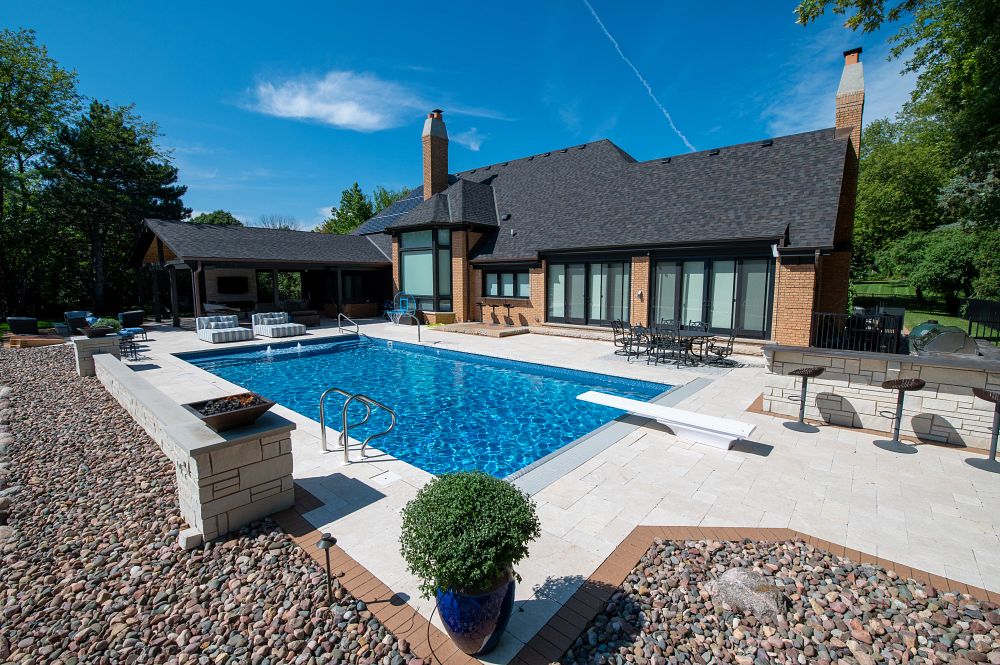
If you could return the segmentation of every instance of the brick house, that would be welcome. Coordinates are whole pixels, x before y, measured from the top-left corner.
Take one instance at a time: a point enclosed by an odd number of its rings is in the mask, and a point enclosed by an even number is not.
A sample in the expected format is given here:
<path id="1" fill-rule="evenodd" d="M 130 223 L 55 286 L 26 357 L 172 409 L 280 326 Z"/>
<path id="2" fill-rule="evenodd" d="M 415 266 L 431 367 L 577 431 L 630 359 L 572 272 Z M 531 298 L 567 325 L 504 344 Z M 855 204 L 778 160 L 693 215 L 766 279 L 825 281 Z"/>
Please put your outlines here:
<path id="1" fill-rule="evenodd" d="M 713 332 L 808 346 L 813 311 L 846 311 L 864 90 L 860 48 L 846 51 L 833 128 L 640 162 L 606 139 L 449 174 L 447 133 L 441 110 L 429 113 L 423 127 L 423 184 L 357 230 L 391 254 L 393 289 L 415 295 L 426 318 L 432 321 L 502 321 L 528 325 L 547 323 L 608 326 L 615 319 L 641 324 L 664 320 L 705 321 Z"/>

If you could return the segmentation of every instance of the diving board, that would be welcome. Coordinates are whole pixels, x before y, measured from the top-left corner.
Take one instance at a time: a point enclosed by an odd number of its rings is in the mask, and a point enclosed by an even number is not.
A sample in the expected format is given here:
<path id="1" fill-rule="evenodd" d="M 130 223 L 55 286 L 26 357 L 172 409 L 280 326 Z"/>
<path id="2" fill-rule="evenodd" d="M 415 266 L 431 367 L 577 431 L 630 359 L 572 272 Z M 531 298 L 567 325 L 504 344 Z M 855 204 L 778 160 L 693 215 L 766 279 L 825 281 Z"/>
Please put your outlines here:
<path id="1" fill-rule="evenodd" d="M 747 438 L 755 429 L 755 425 L 716 417 L 628 398 L 620 397 L 595 391 L 589 391 L 576 396 L 580 400 L 618 409 L 637 415 L 653 419 L 667 426 L 679 437 L 699 443 L 723 449 L 730 449 L 736 441 Z"/>

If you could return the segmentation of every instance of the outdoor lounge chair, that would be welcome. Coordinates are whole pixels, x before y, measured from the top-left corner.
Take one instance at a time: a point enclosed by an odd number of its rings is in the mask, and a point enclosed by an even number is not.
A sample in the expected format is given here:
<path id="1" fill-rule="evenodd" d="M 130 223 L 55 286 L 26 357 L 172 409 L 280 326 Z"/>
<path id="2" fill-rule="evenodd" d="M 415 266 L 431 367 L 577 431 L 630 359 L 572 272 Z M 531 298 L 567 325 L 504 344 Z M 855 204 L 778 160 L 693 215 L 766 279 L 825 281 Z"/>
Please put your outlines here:
<path id="1" fill-rule="evenodd" d="M 227 315 L 223 316 L 196 317 L 196 327 L 197 335 L 200 340 L 212 343 L 220 343 L 251 340 L 255 337 L 253 330 L 241 327 L 238 322 L 238 318 L 234 315 Z"/>
<path id="2" fill-rule="evenodd" d="M 70 329 L 73 334 L 82 334 L 82 330 L 89 326 L 88 318 L 93 316 L 91 312 L 80 310 L 64 312 L 64 322 Z"/>
<path id="3" fill-rule="evenodd" d="M 26 317 L 18 317 L 8 317 L 6 321 L 9 325 L 11 334 L 16 335 L 37 335 L 39 332 L 36 318 Z"/>
<path id="4" fill-rule="evenodd" d="M 275 338 L 306 335 L 306 325 L 291 322 L 291 316 L 286 312 L 273 312 L 271 313 L 256 313 L 252 315 L 253 333 L 260 336 Z"/>
<path id="5" fill-rule="evenodd" d="M 637 415 L 653 419 L 669 427 L 673 433 L 679 437 L 695 442 L 723 449 L 730 449 L 735 442 L 749 436 L 756 427 L 751 424 L 702 414 L 593 391 L 589 391 L 577 396 L 577 399 L 618 409 Z"/>
<path id="6" fill-rule="evenodd" d="M 118 320 L 122 327 L 121 332 L 125 332 L 135 336 L 140 336 L 143 340 L 147 340 L 146 332 L 143 326 L 145 315 L 144 310 L 134 310 L 132 311 L 122 312 L 117 315 Z"/>

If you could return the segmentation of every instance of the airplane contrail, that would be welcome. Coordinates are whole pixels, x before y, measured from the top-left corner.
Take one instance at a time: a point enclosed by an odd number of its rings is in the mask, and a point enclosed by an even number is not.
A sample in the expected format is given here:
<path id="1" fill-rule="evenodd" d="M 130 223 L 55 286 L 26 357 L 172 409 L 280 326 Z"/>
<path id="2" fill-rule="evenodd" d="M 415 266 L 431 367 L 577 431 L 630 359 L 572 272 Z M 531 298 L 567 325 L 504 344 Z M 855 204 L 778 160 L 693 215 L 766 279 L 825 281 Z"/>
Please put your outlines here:
<path id="1" fill-rule="evenodd" d="M 588 0 L 582 0 L 602 31 L 612 44 L 620 57 L 631 69 L 640 82 L 645 88 L 649 96 L 654 102 L 667 120 L 671 128 L 675 133 L 691 151 L 696 151 L 696 149 L 676 126 L 670 114 L 654 93 L 650 85 L 635 66 L 624 53 L 616 40 L 605 26 L 591 4 Z"/>

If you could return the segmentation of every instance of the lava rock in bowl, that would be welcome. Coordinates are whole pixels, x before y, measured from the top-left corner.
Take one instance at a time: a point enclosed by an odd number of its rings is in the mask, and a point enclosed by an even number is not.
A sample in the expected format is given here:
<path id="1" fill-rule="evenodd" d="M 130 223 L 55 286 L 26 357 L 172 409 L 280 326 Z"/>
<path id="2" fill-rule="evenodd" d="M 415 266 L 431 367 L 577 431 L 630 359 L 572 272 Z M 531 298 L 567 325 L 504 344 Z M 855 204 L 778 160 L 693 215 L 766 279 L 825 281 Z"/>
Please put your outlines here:
<path id="1" fill-rule="evenodd" d="M 252 392 L 239 394 L 182 405 L 188 410 L 200 418 L 205 424 L 216 432 L 220 432 L 252 424 L 276 403 Z"/>

